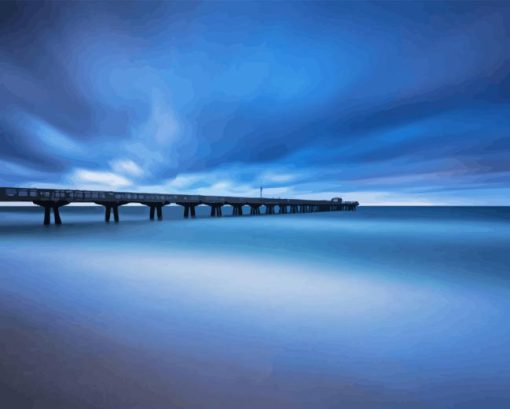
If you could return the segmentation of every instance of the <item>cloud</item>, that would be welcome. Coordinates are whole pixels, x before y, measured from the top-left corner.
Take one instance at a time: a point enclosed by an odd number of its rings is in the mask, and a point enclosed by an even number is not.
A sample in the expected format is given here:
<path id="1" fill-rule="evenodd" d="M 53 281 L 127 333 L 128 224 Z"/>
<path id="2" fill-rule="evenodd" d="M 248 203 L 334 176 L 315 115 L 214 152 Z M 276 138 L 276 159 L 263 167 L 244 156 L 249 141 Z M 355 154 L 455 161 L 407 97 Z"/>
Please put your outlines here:
<path id="1" fill-rule="evenodd" d="M 137 164 L 133 161 L 129 159 L 119 159 L 111 162 L 111 166 L 113 171 L 117 173 L 124 174 L 136 177 L 140 177 L 144 175 L 144 170 Z"/>
<path id="2" fill-rule="evenodd" d="M 132 185 L 132 181 L 125 177 L 112 172 L 99 171 L 82 169 L 76 169 L 71 175 L 70 179 L 72 183 L 73 187 L 80 189 L 89 189 L 108 190 L 128 187 L 128 186 Z"/>

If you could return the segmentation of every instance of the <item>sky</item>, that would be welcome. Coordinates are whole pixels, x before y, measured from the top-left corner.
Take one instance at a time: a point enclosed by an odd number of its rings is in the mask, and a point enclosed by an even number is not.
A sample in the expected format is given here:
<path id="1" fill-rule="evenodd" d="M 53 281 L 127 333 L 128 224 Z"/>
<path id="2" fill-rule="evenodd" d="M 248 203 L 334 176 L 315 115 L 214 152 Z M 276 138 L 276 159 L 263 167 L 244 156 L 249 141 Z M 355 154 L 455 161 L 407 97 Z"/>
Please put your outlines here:
<path id="1" fill-rule="evenodd" d="M 338 196 L 364 204 L 439 205 L 510 205 L 510 2 L 245 2 L 0 2 L 0 185 L 133 191 L 258 196 L 261 185 L 266 197 L 327 198 Z"/>

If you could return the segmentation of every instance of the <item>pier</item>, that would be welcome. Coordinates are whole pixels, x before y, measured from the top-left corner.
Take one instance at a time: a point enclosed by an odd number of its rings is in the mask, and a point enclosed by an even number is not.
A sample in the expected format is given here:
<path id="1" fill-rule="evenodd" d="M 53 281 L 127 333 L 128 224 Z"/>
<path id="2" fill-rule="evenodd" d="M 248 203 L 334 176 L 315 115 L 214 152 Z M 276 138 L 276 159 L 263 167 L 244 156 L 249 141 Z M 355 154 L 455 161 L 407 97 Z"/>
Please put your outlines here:
<path id="1" fill-rule="evenodd" d="M 131 203 L 140 204 L 149 207 L 149 220 L 163 220 L 163 207 L 172 203 L 183 207 L 183 218 L 194 218 L 196 214 L 196 207 L 201 205 L 210 206 L 210 217 L 221 217 L 223 206 L 231 206 L 233 210 L 232 215 L 238 217 L 248 213 L 243 212 L 248 206 L 250 215 L 259 215 L 288 214 L 339 211 L 355 211 L 360 203 L 344 201 L 340 198 L 334 198 L 330 200 L 313 200 L 270 198 L 190 195 L 101 191 L 91 191 L 77 190 L 0 187 L 0 202 L 30 202 L 43 208 L 44 212 L 43 224 L 47 225 L 51 224 L 51 212 L 55 224 L 60 225 L 62 221 L 59 209 L 63 206 L 73 203 L 88 203 L 100 205 L 105 208 L 105 222 L 110 222 L 112 215 L 115 223 L 120 221 L 119 207 Z"/>

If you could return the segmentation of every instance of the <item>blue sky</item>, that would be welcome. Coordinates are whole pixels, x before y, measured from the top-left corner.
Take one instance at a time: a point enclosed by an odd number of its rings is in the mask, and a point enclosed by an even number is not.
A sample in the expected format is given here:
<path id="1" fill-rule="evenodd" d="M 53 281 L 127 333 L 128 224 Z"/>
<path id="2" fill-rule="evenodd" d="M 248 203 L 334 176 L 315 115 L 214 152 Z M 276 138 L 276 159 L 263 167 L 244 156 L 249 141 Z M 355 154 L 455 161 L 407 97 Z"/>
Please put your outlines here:
<path id="1" fill-rule="evenodd" d="M 217 194 L 258 195 L 259 186 L 264 186 L 266 196 L 327 198 L 338 195 L 367 204 L 510 204 L 510 2 L 448 2 L 216 2 L 0 3 L 0 185 Z"/>

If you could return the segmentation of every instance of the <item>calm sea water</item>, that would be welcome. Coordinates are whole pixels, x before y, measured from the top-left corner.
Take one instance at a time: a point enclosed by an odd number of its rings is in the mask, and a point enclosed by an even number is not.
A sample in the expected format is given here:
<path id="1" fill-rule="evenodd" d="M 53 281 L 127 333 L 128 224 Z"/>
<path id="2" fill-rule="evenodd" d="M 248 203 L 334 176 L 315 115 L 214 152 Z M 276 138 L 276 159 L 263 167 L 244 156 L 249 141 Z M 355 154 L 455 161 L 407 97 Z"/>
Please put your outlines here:
<path id="1" fill-rule="evenodd" d="M 203 208 L 197 220 L 183 220 L 180 207 L 165 208 L 165 220 L 149 222 L 147 208 L 122 207 L 120 224 L 104 224 L 102 208 L 67 207 L 62 210 L 64 225 L 43 227 L 41 208 L 0 208 L 0 403 L 1 408 L 241 408 L 510 408 L 510 208 L 362 208 L 354 212 L 210 219 Z"/>

